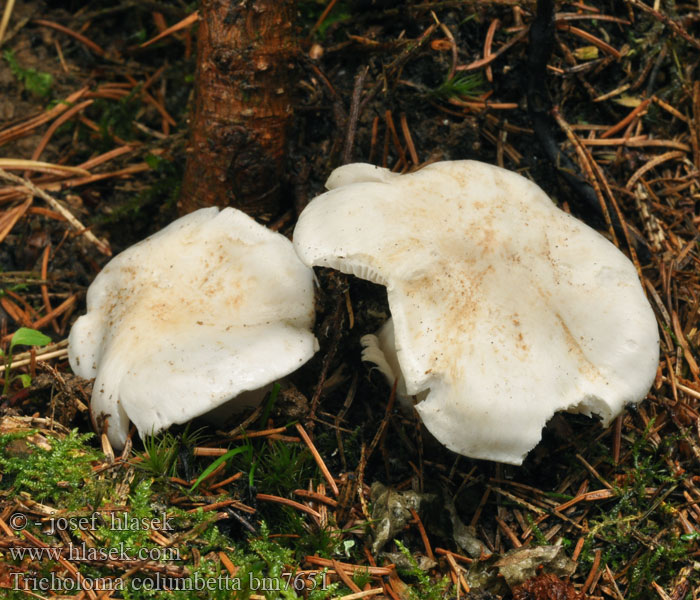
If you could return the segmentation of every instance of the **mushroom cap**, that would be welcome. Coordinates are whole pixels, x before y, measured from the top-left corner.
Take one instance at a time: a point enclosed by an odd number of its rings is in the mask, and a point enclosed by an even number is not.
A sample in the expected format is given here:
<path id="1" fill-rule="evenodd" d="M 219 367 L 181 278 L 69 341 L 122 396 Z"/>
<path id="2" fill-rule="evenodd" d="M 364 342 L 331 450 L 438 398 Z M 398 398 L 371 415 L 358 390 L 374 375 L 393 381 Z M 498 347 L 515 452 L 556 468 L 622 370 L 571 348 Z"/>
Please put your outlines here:
<path id="1" fill-rule="evenodd" d="M 329 191 L 311 201 L 300 216 L 294 235 L 294 246 L 306 265 L 331 267 L 386 286 L 395 334 L 396 353 L 408 395 L 429 392 L 415 407 L 427 428 L 450 449 L 468 456 L 518 464 L 538 442 L 545 422 L 558 410 L 600 415 L 607 424 L 629 403 L 643 400 L 654 378 L 660 352 L 656 320 L 631 262 L 600 234 L 556 207 L 538 186 L 513 172 L 475 161 L 436 162 L 412 174 L 399 175 L 368 164 L 350 164 L 335 170 L 327 181 Z"/>
<path id="2" fill-rule="evenodd" d="M 211 207 L 193 212 L 119 254 L 104 267 L 87 291 L 87 313 L 76 321 L 69 335 L 69 361 L 75 373 L 85 378 L 95 378 L 91 406 L 93 420 L 108 417 L 108 437 L 115 448 L 124 447 L 130 419 L 137 427 L 141 436 L 152 434 L 175 423 L 183 423 L 210 410 L 245 391 L 254 390 L 288 374 L 309 360 L 318 348 L 310 329 L 314 321 L 313 274 L 297 257 L 290 241 L 280 234 L 267 229 L 236 209 Z"/>

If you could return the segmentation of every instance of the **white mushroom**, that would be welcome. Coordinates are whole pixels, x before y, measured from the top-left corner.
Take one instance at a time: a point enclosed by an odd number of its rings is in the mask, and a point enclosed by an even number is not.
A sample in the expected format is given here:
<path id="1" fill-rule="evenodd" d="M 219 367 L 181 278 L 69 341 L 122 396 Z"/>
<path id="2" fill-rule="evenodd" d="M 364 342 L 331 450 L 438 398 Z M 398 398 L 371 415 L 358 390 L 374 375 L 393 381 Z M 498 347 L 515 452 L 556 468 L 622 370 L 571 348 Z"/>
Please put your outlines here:
<path id="1" fill-rule="evenodd" d="M 305 264 L 335 268 L 386 286 L 393 322 L 396 359 L 407 395 L 420 395 L 416 409 L 428 429 L 448 448 L 468 456 L 518 464 L 538 442 L 545 422 L 558 410 L 600 415 L 606 425 L 628 404 L 643 399 L 655 376 L 659 351 L 658 326 L 631 262 L 604 237 L 556 207 L 539 187 L 515 173 L 474 161 L 434 163 L 413 174 L 399 175 L 367 164 L 351 164 L 335 170 L 326 184 L 330 191 L 314 199 L 302 213 L 294 233 L 294 245 Z M 392 359 L 376 360 L 377 349 L 390 350 L 386 341 L 389 324 L 376 340 L 365 340 L 365 357 L 393 372 Z"/>
<path id="2" fill-rule="evenodd" d="M 125 443 L 130 419 L 143 436 L 203 414 L 241 393 L 259 389 L 295 370 L 311 358 L 318 346 L 310 330 L 314 319 L 313 272 L 299 261 L 289 240 L 278 233 L 270 231 L 240 211 L 212 207 L 193 212 L 118 255 L 108 263 L 89 288 L 87 296 L 87 314 L 77 320 L 69 335 L 69 361 L 75 373 L 86 378 L 95 378 L 91 406 L 93 421 L 107 420 L 107 434 L 113 446 L 120 449 Z"/>
<path id="3" fill-rule="evenodd" d="M 385 377 L 392 387 L 396 380 L 396 396 L 405 412 L 412 414 L 413 404 L 413 399 L 407 392 L 405 379 L 402 373 L 397 353 L 393 319 L 389 318 L 375 334 L 363 335 L 360 341 L 363 347 L 362 356 L 363 361 L 373 363 L 376 367 Z M 423 390 L 416 396 L 416 400 L 423 400 L 427 395 L 427 391 Z"/>

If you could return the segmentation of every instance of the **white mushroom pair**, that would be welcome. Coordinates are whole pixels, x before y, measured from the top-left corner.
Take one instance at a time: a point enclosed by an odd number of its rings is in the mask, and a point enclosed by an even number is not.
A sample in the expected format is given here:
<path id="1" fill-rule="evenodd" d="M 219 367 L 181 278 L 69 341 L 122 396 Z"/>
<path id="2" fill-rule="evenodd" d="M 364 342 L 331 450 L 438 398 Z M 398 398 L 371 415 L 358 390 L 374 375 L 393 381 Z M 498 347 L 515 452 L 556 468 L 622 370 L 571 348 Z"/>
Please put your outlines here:
<path id="1" fill-rule="evenodd" d="M 540 438 L 542 428 L 557 409 L 600 414 L 607 423 L 628 403 L 642 400 L 652 382 L 658 359 L 658 335 L 655 320 L 630 261 L 599 234 L 555 207 L 539 187 L 513 173 L 478 162 L 439 162 L 407 176 L 359 163 L 335 169 L 326 186 L 331 190 L 313 200 L 301 215 L 293 237 L 298 256 L 308 265 L 332 267 L 386 286 L 392 318 L 376 337 L 366 336 L 364 357 L 378 364 L 405 397 L 417 396 L 416 408 L 428 429 L 450 449 L 468 456 L 518 464 Z M 71 365 L 79 375 L 96 378 L 92 404 L 93 416 L 108 415 L 108 433 L 114 445 L 123 445 L 130 418 L 142 435 L 197 416 L 219 402 L 283 376 L 310 358 L 314 351 L 311 271 L 299 263 L 286 239 L 263 228 L 233 209 L 203 209 L 178 221 L 115 258 L 96 279 L 88 294 L 88 314 L 77 321 L 70 337 Z M 193 291 L 194 297 L 177 291 L 176 283 Z M 143 295 L 126 288 L 132 278 Z M 262 264 L 262 271 L 253 272 L 248 265 Z M 269 242 L 275 251 L 262 250 L 263 242 Z M 139 350 L 135 335 L 146 341 Z"/>

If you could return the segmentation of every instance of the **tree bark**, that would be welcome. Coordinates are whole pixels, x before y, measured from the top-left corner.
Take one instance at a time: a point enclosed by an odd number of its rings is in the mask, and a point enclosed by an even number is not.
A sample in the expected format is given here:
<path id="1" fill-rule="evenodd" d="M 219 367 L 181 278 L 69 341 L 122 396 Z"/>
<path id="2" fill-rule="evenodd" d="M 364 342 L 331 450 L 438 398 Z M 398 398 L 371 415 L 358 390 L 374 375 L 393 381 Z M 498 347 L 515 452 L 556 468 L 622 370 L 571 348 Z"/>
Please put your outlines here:
<path id="1" fill-rule="evenodd" d="M 290 89 L 293 52 L 292 28 L 295 0 L 201 0 L 196 79 L 196 101 L 183 183 L 178 206 L 180 213 L 185 214 L 203 206 L 234 206 L 254 217 L 265 219 L 278 214 L 282 207 L 286 138 L 286 129 L 291 116 Z"/>

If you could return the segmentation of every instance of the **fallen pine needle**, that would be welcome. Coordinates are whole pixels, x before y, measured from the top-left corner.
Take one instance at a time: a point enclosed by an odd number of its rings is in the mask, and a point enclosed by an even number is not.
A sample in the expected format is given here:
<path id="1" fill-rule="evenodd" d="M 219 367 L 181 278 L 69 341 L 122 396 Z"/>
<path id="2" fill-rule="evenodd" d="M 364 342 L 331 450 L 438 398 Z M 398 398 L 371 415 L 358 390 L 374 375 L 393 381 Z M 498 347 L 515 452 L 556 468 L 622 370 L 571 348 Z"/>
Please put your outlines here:
<path id="1" fill-rule="evenodd" d="M 452 553 L 448 553 L 445 555 L 451 568 L 458 580 L 460 585 L 464 590 L 466 594 L 470 594 L 470 587 L 464 578 L 462 570 L 457 563 Z"/>
<path id="2" fill-rule="evenodd" d="M 371 576 L 386 576 L 391 575 L 395 568 L 394 563 L 383 567 L 360 565 L 358 565 L 337 561 L 345 571 L 351 570 L 353 574 L 359 572 L 368 574 Z M 333 560 L 311 555 L 306 555 L 304 561 L 314 565 L 331 568 L 332 566 Z"/>
<path id="3" fill-rule="evenodd" d="M 358 592 L 347 595 L 334 597 L 334 600 L 355 600 L 367 597 L 378 595 L 384 592 L 384 588 L 374 588 L 367 590 Z"/>
<path id="4" fill-rule="evenodd" d="M 34 361 L 37 362 L 46 361 L 55 358 L 63 358 L 68 356 L 68 349 L 61 349 L 53 352 L 45 353 L 41 355 L 37 355 Z M 11 367 L 12 369 L 28 365 L 32 362 L 32 358 L 22 360 L 18 361 L 13 361 Z M 6 369 L 5 365 L 0 365 L 0 375 L 3 374 Z"/>
<path id="5" fill-rule="evenodd" d="M 176 24 L 166 29 L 151 39 L 141 44 L 140 47 L 144 48 L 174 33 L 191 25 L 199 20 L 199 12 L 196 11 Z"/>
<path id="6" fill-rule="evenodd" d="M 235 577 L 235 576 L 239 569 L 230 559 L 224 552 L 219 552 L 218 555 L 220 560 L 227 570 L 231 577 Z"/>
<path id="7" fill-rule="evenodd" d="M 317 511 L 304 504 L 285 498 L 268 494 L 258 493 L 255 498 L 260 501 L 267 501 L 285 505 L 307 513 L 320 521 L 321 517 L 320 513 Z"/>
<path id="8" fill-rule="evenodd" d="M 49 121 L 69 108 L 88 91 L 89 87 L 84 87 L 69 96 L 57 104 L 51 109 L 36 116 L 24 122 L 4 130 L 0 131 L 0 146 L 8 142 L 24 135 L 30 131 Z"/>
<path id="9" fill-rule="evenodd" d="M 100 56 L 105 56 L 105 50 L 97 44 L 85 36 L 63 25 L 44 19 L 36 19 L 32 22 L 38 25 L 47 27 L 69 35 L 86 46 L 96 54 Z"/>
<path id="10" fill-rule="evenodd" d="M 29 198 L 25 203 L 9 210 L 0 217 L 0 244 L 10 232 L 19 219 L 26 213 L 32 203 L 32 198 Z"/>
<path id="11" fill-rule="evenodd" d="M 302 489 L 294 490 L 294 494 L 310 500 L 326 504 L 332 507 L 337 507 L 339 503 L 335 500 L 317 492 L 313 492 L 306 490 Z"/>
<path id="12" fill-rule="evenodd" d="M 335 496 L 338 496 L 340 492 L 331 474 L 307 433 L 301 424 L 297 423 L 296 427 L 312 454 L 324 477 L 329 484 Z"/>
<path id="13" fill-rule="evenodd" d="M 0 23 L 0 45 L 2 45 L 2 42 L 5 36 L 5 33 L 10 20 L 15 2 L 15 0 L 8 0 L 5 6 L 3 13 L 2 19 Z"/>
<path id="14" fill-rule="evenodd" d="M 351 596 L 362 591 L 357 585 L 349 576 L 348 574 L 337 561 L 332 559 L 332 563 L 337 575 L 340 579 L 353 593 Z"/>
<path id="15" fill-rule="evenodd" d="M 83 168 L 61 165 L 28 159 L 0 158 L 0 169 L 19 170 L 28 170 L 44 172 L 52 174 L 71 174 L 89 176 L 90 172 Z"/>

